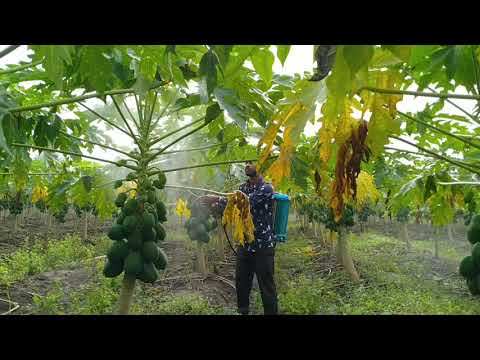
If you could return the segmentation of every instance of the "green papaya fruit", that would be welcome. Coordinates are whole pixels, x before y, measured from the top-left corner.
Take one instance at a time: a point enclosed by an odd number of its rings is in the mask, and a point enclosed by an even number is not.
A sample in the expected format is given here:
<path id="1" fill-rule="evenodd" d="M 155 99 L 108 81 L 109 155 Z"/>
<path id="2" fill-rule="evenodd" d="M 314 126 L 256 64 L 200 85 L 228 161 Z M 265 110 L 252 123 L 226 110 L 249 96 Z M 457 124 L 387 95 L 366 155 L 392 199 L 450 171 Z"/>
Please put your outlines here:
<path id="1" fill-rule="evenodd" d="M 136 179 L 137 179 L 137 174 L 134 172 L 130 172 L 132 173 L 127 174 L 126 179 L 128 181 L 132 181 Z"/>
<path id="2" fill-rule="evenodd" d="M 197 223 L 193 225 L 192 225 L 190 229 L 194 232 L 200 235 L 200 234 L 207 233 L 207 230 L 204 224 L 202 223 Z"/>
<path id="3" fill-rule="evenodd" d="M 116 277 L 122 273 L 123 272 L 124 264 L 122 261 L 118 262 L 114 262 L 107 259 L 103 271 L 103 275 L 108 278 L 112 278 Z"/>
<path id="4" fill-rule="evenodd" d="M 210 241 L 210 237 L 208 233 L 206 232 L 204 232 L 199 234 L 198 239 L 200 242 L 207 243 Z"/>
<path id="5" fill-rule="evenodd" d="M 158 179 L 159 189 L 163 189 L 167 181 L 165 173 L 161 172 L 158 175 Z"/>
<path id="6" fill-rule="evenodd" d="M 480 274 L 476 274 L 478 275 L 472 277 L 472 278 L 467 279 L 467 285 L 471 294 L 474 295 L 479 295 L 480 293 Z"/>
<path id="7" fill-rule="evenodd" d="M 128 244 L 129 248 L 133 250 L 137 250 L 141 249 L 143 243 L 142 234 L 140 230 L 141 229 L 136 228 L 128 237 Z"/>
<path id="8" fill-rule="evenodd" d="M 124 218 L 122 226 L 123 232 L 123 233 L 128 236 L 130 234 L 134 231 L 138 224 L 138 218 L 135 216 L 133 215 L 129 215 Z"/>
<path id="9" fill-rule="evenodd" d="M 477 269 L 480 269 L 480 241 L 473 246 L 472 253 L 472 258 L 475 264 Z"/>
<path id="10" fill-rule="evenodd" d="M 480 214 L 475 215 L 472 219 L 472 223 L 475 225 L 477 225 L 477 227 L 480 226 Z"/>
<path id="11" fill-rule="evenodd" d="M 139 201 L 136 199 L 130 199 L 126 201 L 123 207 L 123 210 L 127 216 L 130 215 L 131 215 L 138 211 L 139 205 Z"/>
<path id="12" fill-rule="evenodd" d="M 168 258 L 166 254 L 163 250 L 164 249 L 159 248 L 159 255 L 157 259 L 153 262 L 155 266 L 158 270 L 163 270 L 167 267 L 168 263 Z"/>
<path id="13" fill-rule="evenodd" d="M 119 194 L 118 194 L 116 199 L 115 201 L 115 205 L 118 207 L 122 207 L 124 204 L 127 198 L 127 194 L 125 193 L 121 193 Z"/>
<path id="14" fill-rule="evenodd" d="M 143 270 L 144 263 L 141 255 L 140 252 L 134 251 L 130 252 L 124 262 L 124 269 L 126 274 L 131 276 L 135 276 L 141 273 Z"/>
<path id="15" fill-rule="evenodd" d="M 459 273 L 465 278 L 470 278 L 474 276 L 476 274 L 477 270 L 474 262 L 472 256 L 466 256 L 461 262 L 459 268 Z"/>
<path id="16" fill-rule="evenodd" d="M 475 224 L 477 223 L 472 222 L 472 224 L 469 228 L 467 232 L 467 238 L 468 240 L 472 245 L 477 243 L 480 242 L 480 225 Z"/>
<path id="17" fill-rule="evenodd" d="M 159 254 L 159 249 L 155 242 L 149 242 L 144 242 L 143 244 L 141 253 L 146 262 L 152 262 L 156 260 L 158 258 Z"/>
<path id="18" fill-rule="evenodd" d="M 165 240 L 166 236 L 166 234 L 165 230 L 161 224 L 157 224 L 156 227 L 157 239 L 158 241 L 162 241 Z"/>
<path id="19" fill-rule="evenodd" d="M 124 220 L 126 216 L 123 212 L 124 211 L 120 211 L 118 214 L 116 222 L 117 224 L 122 225 Z"/>
<path id="20" fill-rule="evenodd" d="M 155 230 L 155 228 L 143 228 L 142 231 L 143 238 L 143 242 L 157 242 L 157 234 Z"/>
<path id="21" fill-rule="evenodd" d="M 110 229 L 107 235 L 110 239 L 115 240 L 122 240 L 125 236 L 122 225 L 116 224 L 114 224 Z"/>
<path id="22" fill-rule="evenodd" d="M 159 275 L 158 271 L 154 264 L 150 262 L 151 263 L 148 262 L 144 264 L 143 270 L 141 273 L 137 275 L 137 278 L 143 282 L 148 283 L 153 283 L 158 279 Z"/>
<path id="23" fill-rule="evenodd" d="M 122 240 L 121 240 L 114 242 L 110 248 L 107 253 L 107 257 L 110 261 L 115 262 L 122 262 L 128 255 L 130 251 L 126 241 Z"/>
<path id="24" fill-rule="evenodd" d="M 152 204 L 155 204 L 157 200 L 157 197 L 155 191 L 152 190 L 148 192 L 147 197 L 147 201 Z"/>
<path id="25" fill-rule="evenodd" d="M 144 212 L 142 215 L 142 220 L 143 228 L 153 228 L 153 227 L 155 224 L 155 219 L 154 215 L 148 212 Z"/>

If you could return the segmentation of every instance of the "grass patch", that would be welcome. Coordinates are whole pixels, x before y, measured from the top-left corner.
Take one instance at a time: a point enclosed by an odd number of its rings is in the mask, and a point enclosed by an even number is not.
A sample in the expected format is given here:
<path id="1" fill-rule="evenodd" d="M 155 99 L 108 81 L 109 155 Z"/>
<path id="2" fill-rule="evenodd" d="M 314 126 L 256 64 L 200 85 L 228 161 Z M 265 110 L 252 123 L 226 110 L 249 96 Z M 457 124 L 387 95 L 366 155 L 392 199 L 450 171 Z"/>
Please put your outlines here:
<path id="1" fill-rule="evenodd" d="M 105 254 L 106 250 L 110 244 L 110 240 L 105 236 L 99 238 L 95 245 L 85 244 L 78 235 L 69 235 L 62 239 L 50 239 L 45 242 L 40 242 L 36 243 L 32 246 L 25 245 L 10 254 L 0 258 L 0 284 L 9 285 L 17 281 L 23 280 L 29 276 L 51 270 L 73 266 L 77 266 L 81 261 Z"/>

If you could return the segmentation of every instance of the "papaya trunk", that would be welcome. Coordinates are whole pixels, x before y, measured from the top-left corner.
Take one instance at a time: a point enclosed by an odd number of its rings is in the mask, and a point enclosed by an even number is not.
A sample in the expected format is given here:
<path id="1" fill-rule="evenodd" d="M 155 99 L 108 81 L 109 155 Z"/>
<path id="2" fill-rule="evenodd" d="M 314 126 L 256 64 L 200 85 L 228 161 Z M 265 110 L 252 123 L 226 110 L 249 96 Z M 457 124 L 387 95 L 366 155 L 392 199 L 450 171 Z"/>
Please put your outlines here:
<path id="1" fill-rule="evenodd" d="M 438 259 L 439 257 L 438 237 L 438 229 L 435 229 L 433 236 L 434 238 L 434 257 Z"/>
<path id="2" fill-rule="evenodd" d="M 338 238 L 336 252 L 337 260 L 339 264 L 341 264 L 344 269 L 353 281 L 358 282 L 360 278 L 357 271 L 355 267 L 352 259 L 348 251 L 348 244 L 345 229 L 341 228 L 339 229 Z"/>
<path id="3" fill-rule="evenodd" d="M 335 238 L 336 234 L 334 231 L 328 230 L 329 244 L 329 254 L 331 258 L 333 257 L 335 248 Z"/>
<path id="4" fill-rule="evenodd" d="M 448 224 L 447 226 L 447 230 L 449 241 L 452 242 L 454 241 L 453 233 L 452 224 Z"/>
<path id="5" fill-rule="evenodd" d="M 326 245 L 325 230 L 323 224 L 319 224 L 320 232 L 320 242 L 322 246 L 323 247 L 327 246 Z"/>
<path id="6" fill-rule="evenodd" d="M 410 250 L 411 249 L 410 240 L 409 236 L 407 223 L 404 223 L 403 226 L 403 234 L 404 240 L 406 244 L 408 250 Z"/>
<path id="7" fill-rule="evenodd" d="M 198 242 L 197 243 L 196 266 L 196 271 L 200 273 L 203 277 L 207 276 L 207 269 L 205 255 L 204 249 L 202 245 Z"/>
<path id="8" fill-rule="evenodd" d="M 218 226 L 217 231 L 217 238 L 216 249 L 217 255 L 221 261 L 224 261 L 225 259 L 225 250 L 224 246 L 223 231 L 222 233 L 223 228 L 220 226 Z"/>
<path id="9" fill-rule="evenodd" d="M 318 237 L 317 232 L 317 226 L 316 221 L 313 221 L 313 225 L 314 235 L 316 239 Z"/>
<path id="10" fill-rule="evenodd" d="M 84 215 L 84 233 L 83 240 L 86 241 L 88 236 L 88 212 L 85 212 Z"/>
<path id="11" fill-rule="evenodd" d="M 122 286 L 119 298 L 118 315 L 128 315 L 130 308 L 133 298 L 135 286 L 136 279 L 133 277 L 128 277 L 126 274 L 123 279 Z"/>

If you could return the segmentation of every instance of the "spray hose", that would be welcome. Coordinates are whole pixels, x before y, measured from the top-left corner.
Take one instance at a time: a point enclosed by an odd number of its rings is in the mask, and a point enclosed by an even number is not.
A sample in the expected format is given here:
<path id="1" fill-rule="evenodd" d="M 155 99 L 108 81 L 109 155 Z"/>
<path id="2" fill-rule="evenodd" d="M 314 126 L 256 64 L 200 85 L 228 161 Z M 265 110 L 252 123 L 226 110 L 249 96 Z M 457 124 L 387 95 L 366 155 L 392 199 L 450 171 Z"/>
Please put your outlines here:
<path id="1" fill-rule="evenodd" d="M 232 245 L 232 244 L 228 236 L 228 234 L 226 230 L 226 225 L 223 225 L 223 229 L 228 242 L 230 246 L 230 247 L 235 255 L 237 255 L 237 253 Z"/>

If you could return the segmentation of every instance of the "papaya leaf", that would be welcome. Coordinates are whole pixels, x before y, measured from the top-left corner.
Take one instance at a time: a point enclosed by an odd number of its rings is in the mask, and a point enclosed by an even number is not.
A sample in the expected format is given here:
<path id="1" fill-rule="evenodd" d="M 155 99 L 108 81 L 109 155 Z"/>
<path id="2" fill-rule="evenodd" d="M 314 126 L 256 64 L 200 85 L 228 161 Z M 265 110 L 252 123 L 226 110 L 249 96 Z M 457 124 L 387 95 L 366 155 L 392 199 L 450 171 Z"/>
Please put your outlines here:
<path id="1" fill-rule="evenodd" d="M 388 50 L 393 53 L 396 57 L 404 62 L 408 62 L 410 58 L 411 55 L 412 45 L 382 45 L 382 47 Z"/>
<path id="2" fill-rule="evenodd" d="M 237 75 L 238 70 L 241 68 L 245 61 L 255 53 L 260 47 L 256 45 L 234 45 L 230 53 L 229 61 L 224 71 L 225 78 L 233 77 Z"/>
<path id="3" fill-rule="evenodd" d="M 353 76 L 362 68 L 367 66 L 371 59 L 374 53 L 373 45 L 346 45 L 344 48 L 344 56 Z"/>
<path id="4" fill-rule="evenodd" d="M 277 51 L 277 56 L 283 67 L 285 64 L 285 62 L 289 54 L 291 47 L 291 45 L 276 45 Z"/>
<path id="5" fill-rule="evenodd" d="M 230 55 L 231 50 L 232 52 L 233 45 L 213 45 L 212 48 L 218 58 L 220 66 L 224 69 L 225 69 L 228 63 Z"/>
<path id="6" fill-rule="evenodd" d="M 222 112 L 222 110 L 218 104 L 214 104 L 210 106 L 209 106 L 206 111 L 205 121 L 208 122 L 210 122 L 216 119 Z"/>
<path id="7" fill-rule="evenodd" d="M 217 84 L 217 68 L 218 60 L 216 56 L 213 51 L 209 50 L 203 56 L 200 62 L 199 67 L 199 74 L 202 79 L 206 82 L 206 88 L 208 96 L 212 93 Z"/>
<path id="8" fill-rule="evenodd" d="M 30 48 L 35 51 L 34 59 L 43 59 L 42 65 L 44 68 L 50 80 L 53 81 L 58 89 L 62 90 L 63 86 L 63 78 L 66 65 L 70 65 L 72 62 L 72 56 L 75 51 L 75 45 L 31 45 Z"/>
<path id="9" fill-rule="evenodd" d="M 253 54 L 250 58 L 252 62 L 254 69 L 267 85 L 270 88 L 271 84 L 273 73 L 273 66 L 275 58 L 271 51 L 267 48 L 258 51 Z"/>
<path id="10" fill-rule="evenodd" d="M 436 185 L 435 178 L 433 175 L 429 175 L 426 180 L 425 184 L 424 195 L 424 201 L 427 201 L 432 195 L 432 194 L 436 193 L 437 190 Z"/>
<path id="11" fill-rule="evenodd" d="M 245 113 L 245 106 L 241 103 L 239 98 L 236 95 L 234 91 L 230 89 L 222 88 L 217 87 L 214 91 L 214 95 L 219 105 L 227 114 L 241 129 L 246 130 L 247 120 L 248 119 Z"/>
<path id="12" fill-rule="evenodd" d="M 81 78 L 85 84 L 87 91 L 92 90 L 103 92 L 111 87 L 113 82 L 113 62 L 105 56 L 112 51 L 112 46 L 108 45 L 86 45 L 81 47 L 81 55 L 79 68 L 78 70 Z"/>

